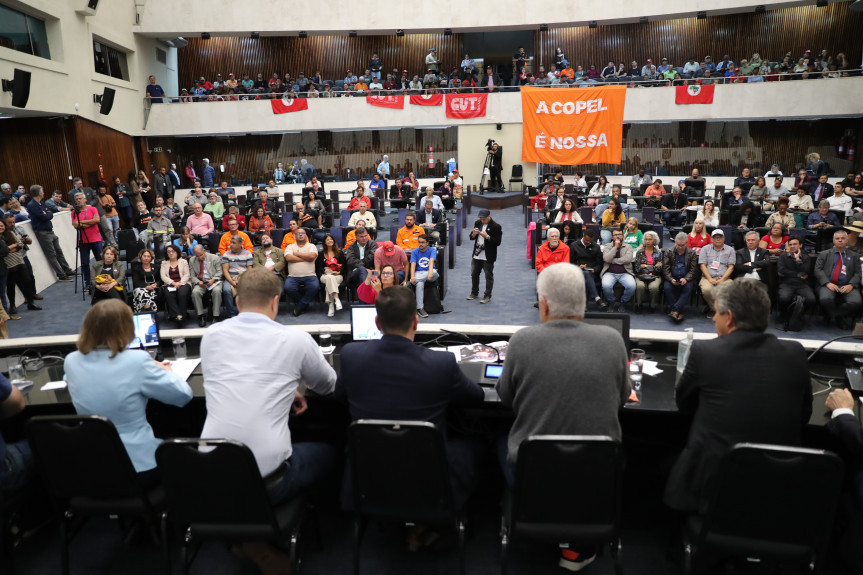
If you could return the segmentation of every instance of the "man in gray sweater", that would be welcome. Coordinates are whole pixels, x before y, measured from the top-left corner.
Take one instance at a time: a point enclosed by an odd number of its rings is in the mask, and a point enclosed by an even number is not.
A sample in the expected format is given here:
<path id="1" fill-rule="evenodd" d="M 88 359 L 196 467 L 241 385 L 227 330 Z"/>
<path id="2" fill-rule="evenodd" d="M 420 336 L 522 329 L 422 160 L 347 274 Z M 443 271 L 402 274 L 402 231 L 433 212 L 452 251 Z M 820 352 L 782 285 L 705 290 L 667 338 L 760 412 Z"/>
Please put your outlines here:
<path id="1" fill-rule="evenodd" d="M 581 321 L 585 308 L 585 292 L 584 275 L 578 267 L 566 262 L 548 266 L 538 276 L 537 287 L 541 325 L 521 329 L 511 337 L 502 375 L 497 384 L 497 390 L 503 405 L 511 406 L 516 416 L 508 437 L 506 461 L 503 466 L 507 480 L 512 486 L 519 445 L 529 436 L 541 434 L 562 435 L 606 435 L 620 441 L 622 435 L 617 413 L 630 394 L 627 350 L 621 335 L 610 327 L 585 324 Z M 583 567 L 595 558 L 595 549 L 571 549 L 564 549 L 561 565 L 571 570 L 577 564 Z"/>

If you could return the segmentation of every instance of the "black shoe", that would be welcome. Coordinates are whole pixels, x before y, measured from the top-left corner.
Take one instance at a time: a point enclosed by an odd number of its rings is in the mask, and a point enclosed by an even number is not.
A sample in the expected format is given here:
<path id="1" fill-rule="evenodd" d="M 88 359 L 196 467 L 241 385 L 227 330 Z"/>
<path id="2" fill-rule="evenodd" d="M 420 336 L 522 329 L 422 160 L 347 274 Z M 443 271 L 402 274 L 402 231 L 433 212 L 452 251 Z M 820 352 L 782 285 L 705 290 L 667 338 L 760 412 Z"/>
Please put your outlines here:
<path id="1" fill-rule="evenodd" d="M 428 314 L 424 308 L 421 308 L 417 310 L 418 315 L 423 318 L 427 318 L 429 314 Z"/>
<path id="2" fill-rule="evenodd" d="M 608 303 L 603 300 L 599 299 L 598 304 L 600 307 L 601 311 L 606 312 L 610 309 Z"/>
<path id="3" fill-rule="evenodd" d="M 619 311 L 621 306 L 620 302 L 615 301 L 614 303 L 613 301 L 610 309 L 612 313 L 615 313 Z"/>
<path id="4" fill-rule="evenodd" d="M 43 309 L 42 307 L 34 303 L 28 303 L 27 305 L 27 309 L 30 310 L 34 311 L 38 311 Z"/>
<path id="5" fill-rule="evenodd" d="M 213 323 L 217 323 L 221 321 L 221 316 L 214 316 L 212 320 Z"/>
<path id="6" fill-rule="evenodd" d="M 33 299 L 38 300 L 42 300 L 44 299 L 43 296 L 37 294 L 33 296 Z"/>
<path id="7" fill-rule="evenodd" d="M 306 310 L 305 309 L 298 306 L 296 306 L 293 311 L 293 313 L 294 317 L 298 317 L 303 314 Z"/>
<path id="8" fill-rule="evenodd" d="M 12 305 L 8 311 L 8 313 L 11 315 L 16 315 L 18 311 L 16 306 Z"/>
<path id="9" fill-rule="evenodd" d="M 534 309 L 535 308 L 538 308 L 538 302 L 537 302 L 533 304 Z"/>
<path id="10" fill-rule="evenodd" d="M 74 278 L 66 276 L 59 276 L 57 279 L 58 282 L 73 282 L 74 280 Z"/>
<path id="11" fill-rule="evenodd" d="M 642 312 L 642 304 L 635 304 L 633 310 L 635 314 L 641 314 Z"/>
<path id="12" fill-rule="evenodd" d="M 206 317 L 202 315 L 202 316 L 199 317 L 199 322 L 198 320 L 199 325 L 201 328 L 206 327 Z"/>

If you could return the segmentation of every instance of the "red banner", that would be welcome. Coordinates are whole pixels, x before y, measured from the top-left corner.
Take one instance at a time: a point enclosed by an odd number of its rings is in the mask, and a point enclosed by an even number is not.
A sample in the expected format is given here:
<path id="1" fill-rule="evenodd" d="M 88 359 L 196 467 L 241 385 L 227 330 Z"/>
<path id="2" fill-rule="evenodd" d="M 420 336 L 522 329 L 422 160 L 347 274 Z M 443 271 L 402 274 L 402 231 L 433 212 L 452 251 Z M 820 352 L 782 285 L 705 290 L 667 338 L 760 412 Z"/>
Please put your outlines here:
<path id="1" fill-rule="evenodd" d="M 487 93 L 481 93 L 477 94 L 446 94 L 446 117 L 451 118 L 468 118 L 483 117 L 486 115 Z"/>
<path id="2" fill-rule="evenodd" d="M 404 95 L 379 95 L 367 94 L 367 104 L 383 107 L 397 109 L 404 109 Z"/>
<path id="3" fill-rule="evenodd" d="M 681 86 L 676 87 L 675 104 L 713 104 L 715 85 L 697 85 Z"/>
<path id="4" fill-rule="evenodd" d="M 443 104 L 443 94 L 429 94 L 427 95 L 410 95 L 410 105 L 435 106 L 439 106 Z"/>
<path id="5" fill-rule="evenodd" d="M 283 97 L 285 98 L 271 100 L 272 109 L 274 114 L 279 114 L 304 110 L 308 110 L 308 103 L 307 99 L 293 98 Z"/>

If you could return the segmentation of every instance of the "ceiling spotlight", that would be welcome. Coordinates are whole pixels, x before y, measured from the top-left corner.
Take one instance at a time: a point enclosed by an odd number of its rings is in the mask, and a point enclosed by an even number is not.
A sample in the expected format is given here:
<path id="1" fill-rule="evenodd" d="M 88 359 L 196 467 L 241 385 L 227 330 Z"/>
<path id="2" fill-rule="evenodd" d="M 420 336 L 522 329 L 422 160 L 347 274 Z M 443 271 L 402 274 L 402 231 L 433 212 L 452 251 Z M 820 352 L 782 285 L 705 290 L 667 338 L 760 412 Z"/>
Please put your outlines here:
<path id="1" fill-rule="evenodd" d="M 444 31 L 444 36 L 452 36 L 452 29 L 450 28 L 445 28 Z"/>
<path id="2" fill-rule="evenodd" d="M 589 24 L 589 29 L 595 29 L 599 26 L 598 25 L 597 21 L 590 21 Z"/>
<path id="3" fill-rule="evenodd" d="M 763 5 L 757 5 L 755 8 L 755 13 L 758 14 L 762 14 L 766 13 L 766 7 Z"/>
<path id="4" fill-rule="evenodd" d="M 355 30 L 351 30 L 350 32 L 349 30 L 349 37 L 351 38 L 355 38 L 357 37 L 357 33 Z"/>
<path id="5" fill-rule="evenodd" d="M 645 16 L 640 18 L 639 21 L 640 24 L 646 24 L 649 22 L 648 17 Z"/>
<path id="6" fill-rule="evenodd" d="M 819 7 L 824 7 L 828 6 L 828 0 L 817 0 L 816 2 L 816 6 Z"/>
<path id="7" fill-rule="evenodd" d="M 201 39 L 205 40 L 209 40 L 211 37 L 210 33 L 204 32 L 202 33 L 201 34 Z"/>
<path id="8" fill-rule="evenodd" d="M 706 11 L 699 11 L 696 16 L 698 20 L 703 20 L 707 18 L 707 14 Z"/>
<path id="9" fill-rule="evenodd" d="M 254 40 L 258 40 L 260 38 L 260 34 L 257 32 L 251 32 L 250 34 L 250 38 Z"/>
<path id="10" fill-rule="evenodd" d="M 548 30 L 548 25 L 546 24 L 541 24 L 539 28 L 539 31 L 543 32 L 547 32 Z"/>
<path id="11" fill-rule="evenodd" d="M 306 31 L 300 31 L 298 35 L 300 39 L 306 39 L 308 35 Z"/>
<path id="12" fill-rule="evenodd" d="M 399 37 L 404 37 L 405 35 L 405 33 L 403 29 L 397 29 L 396 31 L 396 35 Z"/>

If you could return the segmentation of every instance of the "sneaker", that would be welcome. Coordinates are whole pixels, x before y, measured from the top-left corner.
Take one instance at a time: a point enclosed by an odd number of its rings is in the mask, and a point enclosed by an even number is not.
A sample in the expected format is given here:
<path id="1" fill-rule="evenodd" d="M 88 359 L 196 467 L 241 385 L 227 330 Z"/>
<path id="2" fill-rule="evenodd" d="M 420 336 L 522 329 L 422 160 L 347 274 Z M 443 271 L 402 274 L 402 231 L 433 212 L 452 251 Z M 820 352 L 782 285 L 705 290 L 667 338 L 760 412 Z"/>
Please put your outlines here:
<path id="1" fill-rule="evenodd" d="M 576 552 L 569 549 L 563 549 L 561 555 L 559 562 L 559 566 L 570 571 L 576 572 L 581 570 L 594 561 L 596 557 L 595 551 L 588 555 Z"/>
<path id="2" fill-rule="evenodd" d="M 478 296 L 478 294 L 471 293 L 466 299 L 469 300 L 473 300 L 477 298 Z"/>
<path id="3" fill-rule="evenodd" d="M 488 296 L 484 296 L 480 302 L 481 304 L 485 304 L 490 302 L 491 301 L 491 297 L 489 294 Z"/>
<path id="4" fill-rule="evenodd" d="M 10 314 L 9 317 L 10 320 L 20 320 L 21 318 L 21 316 Z"/>
<path id="5" fill-rule="evenodd" d="M 426 312 L 424 308 L 421 308 L 417 310 L 418 315 L 423 318 L 427 318 L 428 317 L 428 313 Z"/>
<path id="6" fill-rule="evenodd" d="M 342 303 L 339 298 L 336 298 L 335 301 L 335 308 L 336 310 L 341 311 L 343 308 Z"/>
<path id="7" fill-rule="evenodd" d="M 66 276 L 61 276 L 57 278 L 58 283 L 59 282 L 71 282 L 75 281 L 74 278 Z"/>
<path id="8" fill-rule="evenodd" d="M 609 306 L 608 303 L 601 299 L 598 299 L 598 304 L 603 312 L 607 312 L 609 310 Z"/>
<path id="9" fill-rule="evenodd" d="M 327 316 L 330 317 L 334 317 L 334 311 L 335 311 L 333 302 L 330 302 L 329 304 Z"/>

